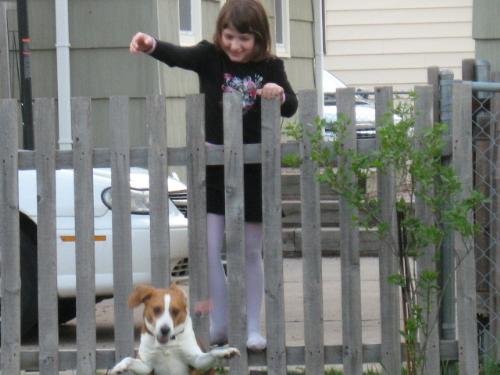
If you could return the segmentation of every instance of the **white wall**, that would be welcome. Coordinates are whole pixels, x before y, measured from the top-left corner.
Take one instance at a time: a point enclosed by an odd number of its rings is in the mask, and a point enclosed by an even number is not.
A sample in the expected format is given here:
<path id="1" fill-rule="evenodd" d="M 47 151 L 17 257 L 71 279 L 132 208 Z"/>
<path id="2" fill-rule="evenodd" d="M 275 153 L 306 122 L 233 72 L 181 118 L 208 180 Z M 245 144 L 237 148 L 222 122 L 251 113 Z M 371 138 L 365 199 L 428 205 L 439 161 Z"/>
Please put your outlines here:
<path id="1" fill-rule="evenodd" d="M 454 70 L 456 79 L 461 77 L 461 59 L 474 58 L 474 42 L 472 38 L 472 0 L 326 0 L 326 50 L 325 68 L 332 72 L 349 85 L 371 89 L 375 86 L 391 85 L 400 90 L 408 90 L 416 84 L 426 83 L 427 76 L 426 68 L 433 65 Z"/>

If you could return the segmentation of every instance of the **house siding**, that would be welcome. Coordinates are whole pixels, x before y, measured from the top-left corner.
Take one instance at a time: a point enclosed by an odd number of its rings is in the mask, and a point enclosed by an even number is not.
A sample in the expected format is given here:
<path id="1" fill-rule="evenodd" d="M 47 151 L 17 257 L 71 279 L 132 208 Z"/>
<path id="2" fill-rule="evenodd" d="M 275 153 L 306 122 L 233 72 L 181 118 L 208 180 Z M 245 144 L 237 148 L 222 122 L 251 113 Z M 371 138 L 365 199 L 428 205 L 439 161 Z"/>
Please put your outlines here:
<path id="1" fill-rule="evenodd" d="M 472 38 L 472 0 L 422 0 L 418 1 L 400 0 L 361 0 L 356 2 L 345 0 L 325 0 L 325 24 L 326 54 L 324 64 L 326 69 L 332 72 L 349 85 L 372 90 L 373 86 L 388 85 L 394 86 L 397 90 L 410 90 L 414 85 L 426 83 L 427 79 L 426 68 L 433 65 L 452 70 L 457 78 L 461 78 L 461 60 L 474 57 L 474 42 Z"/>

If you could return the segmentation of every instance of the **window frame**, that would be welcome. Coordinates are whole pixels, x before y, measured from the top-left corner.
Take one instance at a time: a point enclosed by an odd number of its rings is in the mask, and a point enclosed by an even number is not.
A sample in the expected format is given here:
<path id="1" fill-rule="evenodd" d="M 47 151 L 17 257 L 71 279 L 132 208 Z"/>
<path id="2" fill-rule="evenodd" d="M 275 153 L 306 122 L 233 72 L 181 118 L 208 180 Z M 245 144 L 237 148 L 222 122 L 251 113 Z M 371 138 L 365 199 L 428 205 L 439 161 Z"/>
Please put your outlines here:
<path id="1" fill-rule="evenodd" d="M 179 1 L 179 10 L 178 8 L 179 16 L 179 41 L 180 45 L 184 46 L 188 46 L 193 45 L 201 41 L 202 37 L 202 31 L 201 4 L 201 0 L 189 0 L 191 3 L 191 15 L 190 13 L 191 21 L 191 30 L 181 30 L 180 27 L 181 22 L 180 17 L 181 17 L 180 12 L 180 0 Z"/>
<path id="2" fill-rule="evenodd" d="M 277 56 L 282 57 L 291 57 L 290 42 L 290 19 L 289 0 L 274 0 L 275 4 L 275 27 L 277 27 L 277 23 L 276 21 L 278 17 L 276 10 L 276 5 L 278 1 L 281 1 L 281 10 L 282 38 L 283 40 L 281 44 L 277 42 L 278 29 L 275 30 L 275 44 L 276 52 Z"/>

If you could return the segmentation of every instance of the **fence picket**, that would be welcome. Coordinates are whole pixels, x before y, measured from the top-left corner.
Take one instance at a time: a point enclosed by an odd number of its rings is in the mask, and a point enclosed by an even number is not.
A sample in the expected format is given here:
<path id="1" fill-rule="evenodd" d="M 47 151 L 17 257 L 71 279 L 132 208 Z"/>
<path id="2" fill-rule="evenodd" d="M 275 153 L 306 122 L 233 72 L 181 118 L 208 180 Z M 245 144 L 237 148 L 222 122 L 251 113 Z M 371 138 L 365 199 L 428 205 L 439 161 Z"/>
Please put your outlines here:
<path id="1" fill-rule="evenodd" d="M 119 96 L 110 97 L 110 125 L 112 143 L 111 147 L 112 199 L 113 208 L 112 212 L 113 254 L 113 269 L 115 324 L 116 361 L 120 360 L 125 357 L 133 355 L 134 344 L 133 327 L 133 315 L 127 304 L 128 297 L 132 290 L 132 266 L 130 198 L 129 143 L 129 120 L 128 116 L 129 104 L 128 98 Z"/>
<path id="2" fill-rule="evenodd" d="M 225 203 L 225 210 L 226 246 L 228 275 L 229 315 L 230 320 L 229 329 L 229 344 L 240 349 L 241 357 L 230 359 L 230 374 L 246 374 L 248 370 L 246 343 L 247 331 L 246 308 L 246 288 L 244 220 L 244 197 L 243 174 L 242 99 L 239 93 L 224 93 L 223 104 L 224 137 Z"/>
<path id="3" fill-rule="evenodd" d="M 167 287 L 170 283 L 170 269 L 171 271 L 170 251 L 169 210 L 168 187 L 168 165 L 167 150 L 166 115 L 166 105 L 164 96 L 147 97 L 147 124 L 149 136 L 149 149 L 148 156 L 149 178 L 150 206 L 150 240 L 151 284 L 157 287 Z"/>
<path id="4" fill-rule="evenodd" d="M 322 269 L 321 242 L 320 199 L 319 184 L 316 178 L 317 166 L 312 159 L 312 132 L 314 128 L 314 122 L 317 115 L 317 97 L 315 91 L 299 92 L 300 114 L 300 123 L 304 125 L 303 138 L 301 153 L 302 160 L 300 186 L 302 235 L 303 277 L 305 359 L 306 373 L 319 374 L 324 372 L 324 335 L 323 312 Z"/>
<path id="5" fill-rule="evenodd" d="M 427 374 L 438 374 L 440 371 L 439 328 L 438 294 L 433 290 L 423 291 L 430 293 L 429 297 L 422 296 L 418 302 L 423 309 L 425 322 L 425 330 L 420 333 L 421 346 L 425 357 L 423 365 L 423 372 Z M 433 127 L 433 89 L 431 85 L 425 86 L 417 86 L 416 91 L 415 112 L 416 116 L 415 127 L 414 131 L 417 136 L 429 129 Z M 424 272 L 436 272 L 436 249 L 434 245 L 429 245 L 422 249 L 422 253 L 417 260 L 417 266 L 418 278 L 421 278 Z M 416 215 L 423 223 L 434 224 L 434 218 L 431 209 L 426 202 L 421 196 L 415 196 L 415 211 Z M 422 147 L 418 143 L 417 148 Z M 417 186 L 418 191 L 421 186 Z"/>
<path id="6" fill-rule="evenodd" d="M 186 113 L 187 132 L 186 137 L 187 149 L 188 195 L 188 223 L 189 271 L 189 275 L 197 275 L 197 278 L 190 278 L 190 308 L 195 331 L 203 343 L 209 343 L 209 328 L 208 309 L 210 305 L 208 270 L 207 230 L 206 173 L 205 127 L 204 112 L 204 95 L 191 95 L 186 98 L 186 108 L 190 108 Z"/>
<path id="7" fill-rule="evenodd" d="M 461 374 L 476 374 L 479 367 L 478 362 L 478 347 L 477 340 L 470 338 L 475 338 L 477 334 L 476 319 L 476 299 L 475 288 L 476 284 L 474 254 L 473 247 L 469 250 L 460 235 L 455 232 L 454 239 L 454 244 L 456 260 L 456 292 L 458 327 L 459 355 L 459 369 Z M 472 165 L 472 129 L 470 120 L 472 116 L 472 90 L 470 85 L 462 83 L 453 83 L 453 89 L 452 133 L 453 139 L 453 163 L 458 177 L 462 183 L 462 192 L 458 199 L 466 198 L 473 188 Z M 468 218 L 472 221 L 472 215 Z"/>
<path id="8" fill-rule="evenodd" d="M 72 98 L 72 129 L 74 176 L 75 224 L 76 239 L 75 248 L 77 299 L 76 303 L 77 331 L 77 374 L 94 374 L 96 370 L 96 341 L 95 288 L 95 254 L 94 231 L 94 205 L 89 203 L 94 201 L 92 154 L 92 147 L 91 102 L 89 97 Z"/>
<path id="9" fill-rule="evenodd" d="M 283 271 L 283 249 L 281 237 L 275 234 L 282 232 L 281 181 L 281 150 L 278 146 L 280 142 L 280 110 L 279 99 L 268 100 L 262 99 L 262 174 L 263 232 L 263 243 L 266 305 L 267 359 L 268 373 L 286 375 L 285 316 L 284 306 Z"/>
<path id="10" fill-rule="evenodd" d="M 18 180 L 17 150 L 18 146 L 18 129 L 19 119 L 17 101 L 13 99 L 0 100 L 0 139 L 2 143 L 0 151 L 0 237 L 2 290 L 1 317 L 1 374 L 20 374 L 20 336 L 21 322 L 20 318 L 21 300 L 20 255 L 19 249 L 20 241 L 19 231 Z"/>
<path id="11" fill-rule="evenodd" d="M 340 202 L 341 262 L 342 310 L 343 352 L 344 371 L 346 375 L 362 375 L 362 352 L 361 303 L 359 237 L 359 228 L 352 218 L 358 215 L 357 210 L 349 204 L 345 198 L 341 197 Z M 343 146 L 345 150 L 356 150 L 356 125 L 354 88 L 337 89 L 337 104 L 338 112 L 345 115 L 348 122 Z M 348 160 L 339 160 L 339 164 L 349 170 Z M 351 175 L 351 181 L 355 184 L 355 177 Z"/>
<path id="12" fill-rule="evenodd" d="M 385 172 L 377 171 L 377 189 L 378 199 L 381 205 L 381 221 L 388 224 L 388 232 L 380 239 L 383 244 L 380 248 L 379 261 L 379 272 L 381 319 L 381 364 L 385 374 L 395 374 L 401 371 L 401 364 L 400 307 L 400 297 L 399 288 L 389 282 L 389 277 L 398 273 L 397 239 L 398 237 L 396 208 L 396 176 L 392 169 Z M 377 128 L 384 125 L 385 114 L 392 111 L 392 101 L 393 96 L 392 87 L 376 87 L 375 92 L 376 124 Z"/>
<path id="13" fill-rule="evenodd" d="M 55 100 L 51 98 L 35 99 L 34 108 L 34 121 L 37 173 L 37 196 L 39 197 L 37 205 L 37 213 L 43 220 L 38 221 L 37 232 L 38 260 L 38 299 L 40 362 L 40 374 L 45 375 L 58 373 L 58 319 L 57 308 L 58 304 L 57 287 L 57 256 L 56 233 L 56 208 L 55 143 L 56 135 Z"/>

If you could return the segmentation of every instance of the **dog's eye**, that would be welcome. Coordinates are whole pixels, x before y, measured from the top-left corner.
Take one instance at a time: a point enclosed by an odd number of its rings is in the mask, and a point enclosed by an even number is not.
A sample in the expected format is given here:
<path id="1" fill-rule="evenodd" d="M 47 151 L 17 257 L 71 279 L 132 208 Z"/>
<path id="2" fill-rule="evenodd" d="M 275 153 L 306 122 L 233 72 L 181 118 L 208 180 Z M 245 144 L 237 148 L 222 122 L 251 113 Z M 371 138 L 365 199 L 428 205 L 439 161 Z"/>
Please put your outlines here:
<path id="1" fill-rule="evenodd" d="M 176 308 L 171 308 L 170 311 L 171 316 L 174 318 L 179 314 L 179 310 Z"/>
<path id="2" fill-rule="evenodd" d="M 155 315 L 158 315 L 162 313 L 162 308 L 158 306 L 157 306 L 153 308 L 153 311 Z"/>

